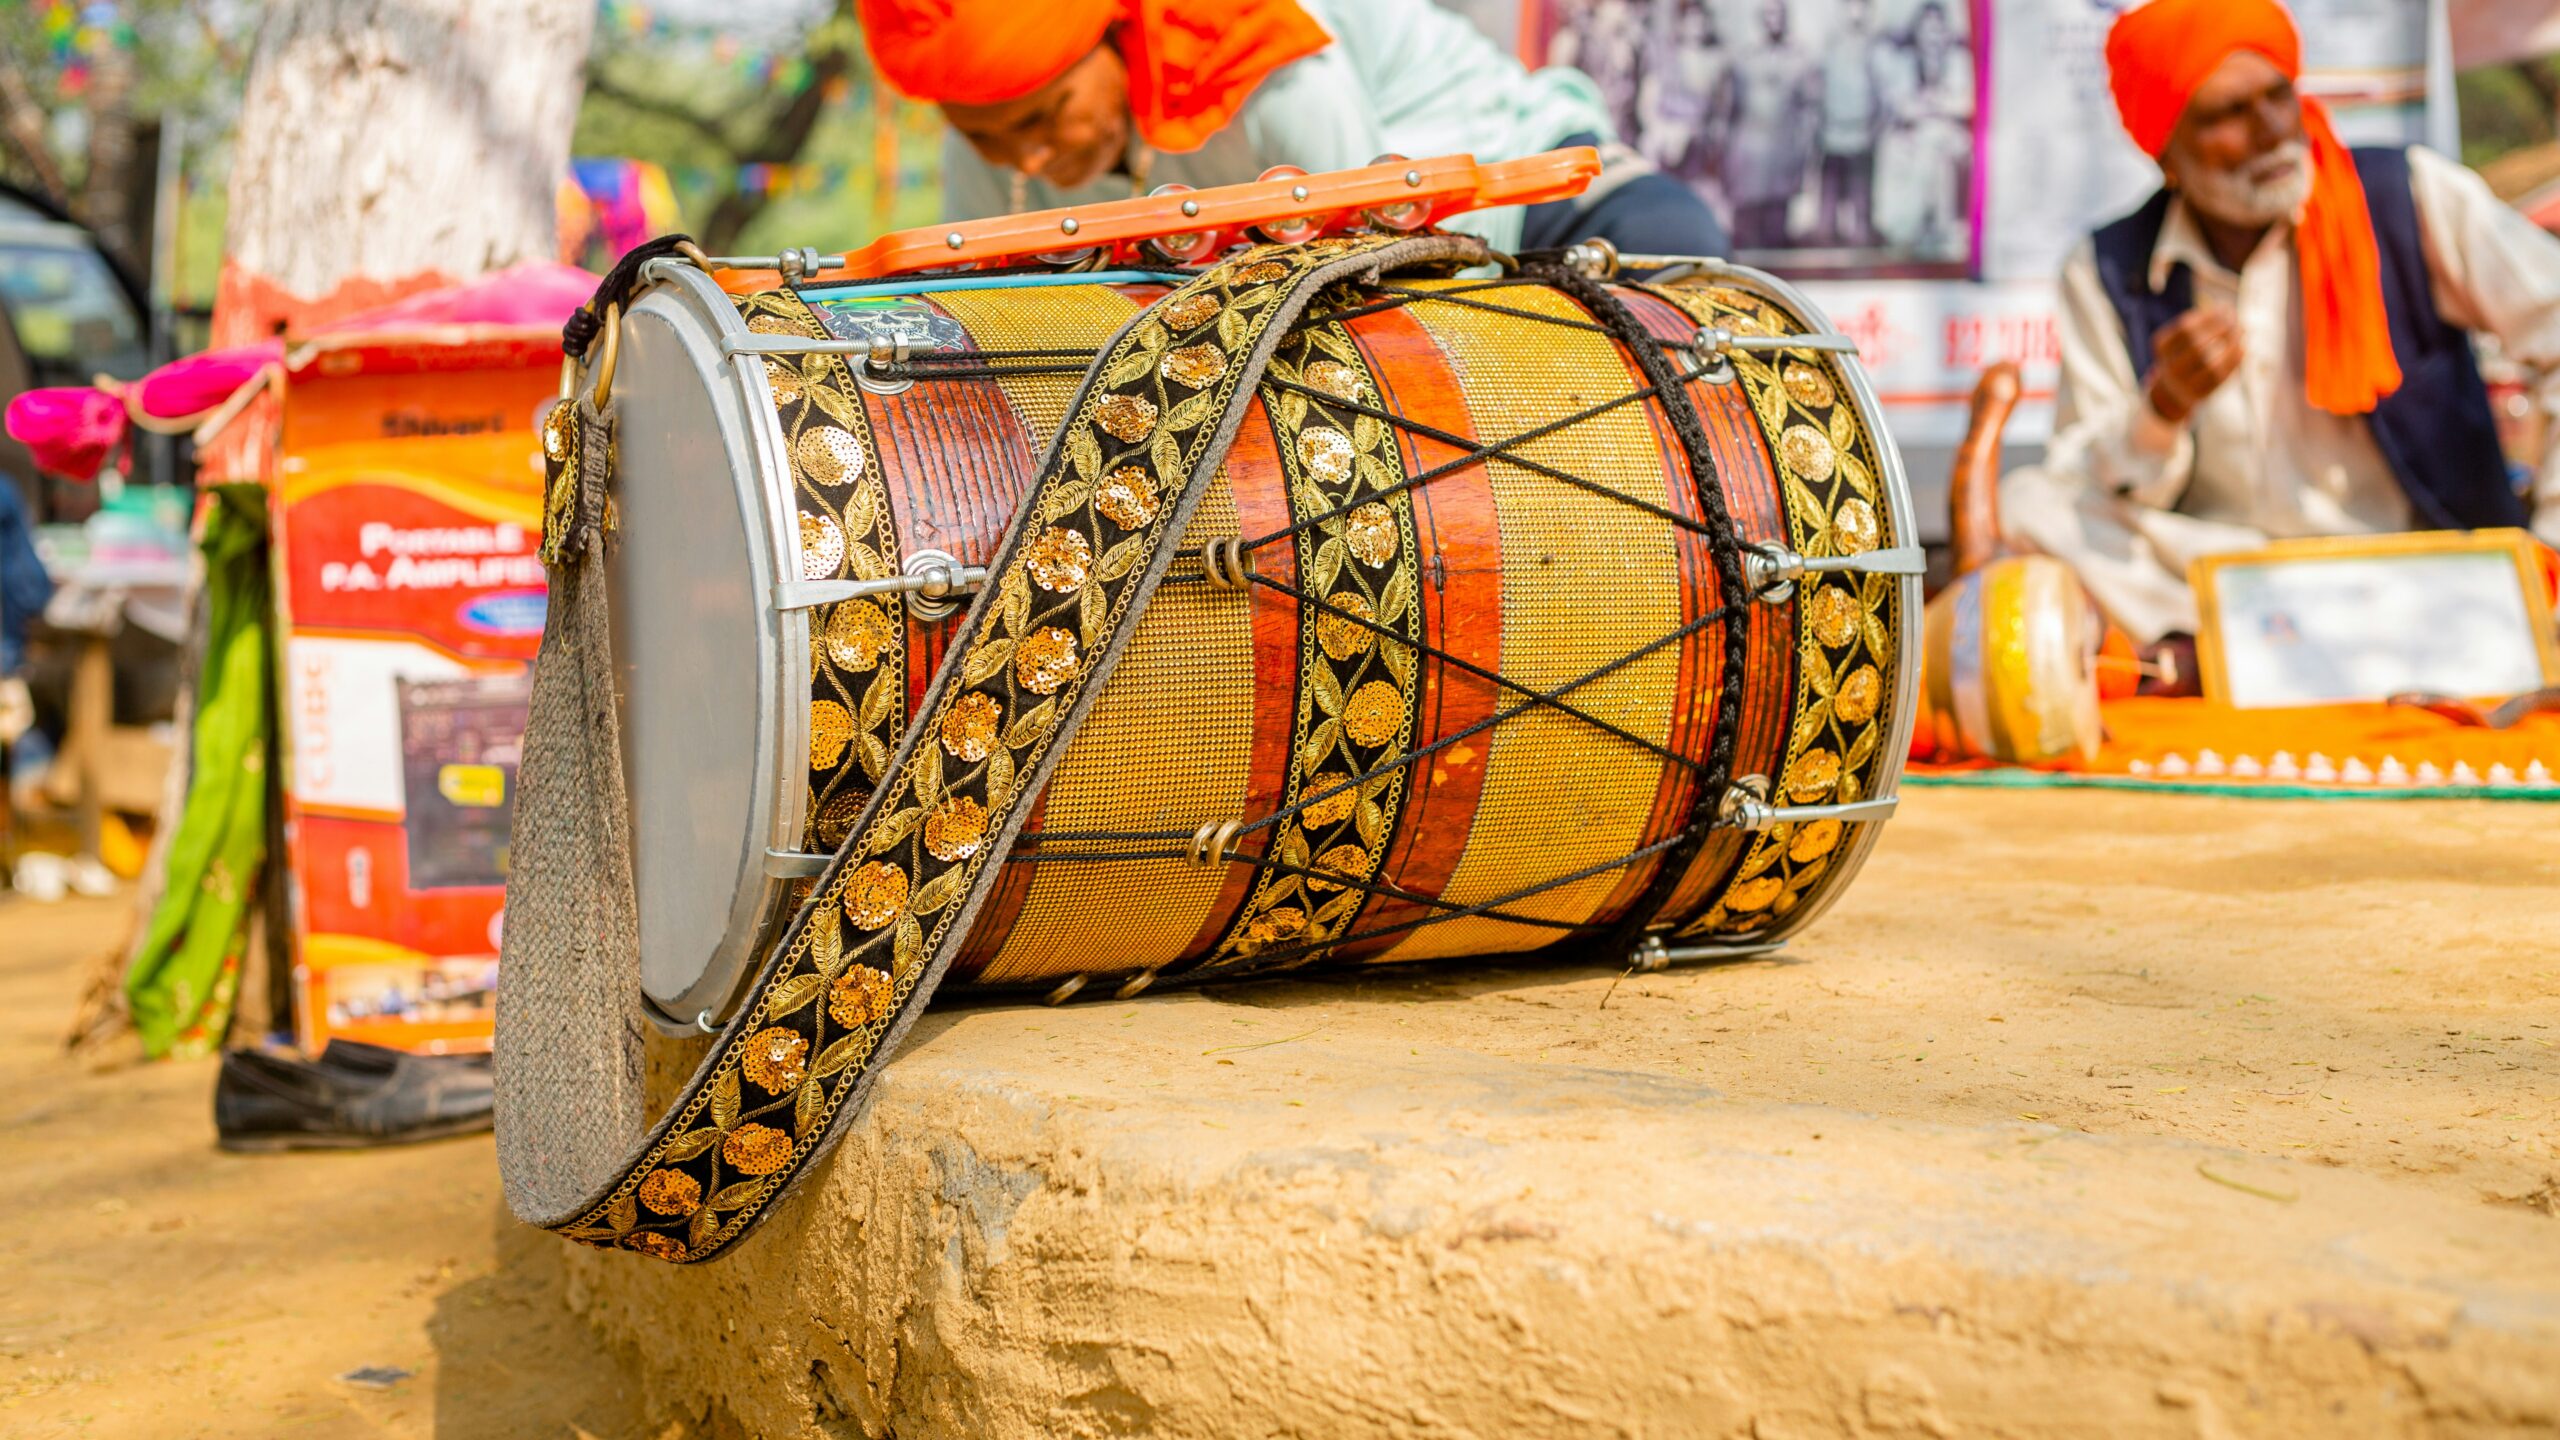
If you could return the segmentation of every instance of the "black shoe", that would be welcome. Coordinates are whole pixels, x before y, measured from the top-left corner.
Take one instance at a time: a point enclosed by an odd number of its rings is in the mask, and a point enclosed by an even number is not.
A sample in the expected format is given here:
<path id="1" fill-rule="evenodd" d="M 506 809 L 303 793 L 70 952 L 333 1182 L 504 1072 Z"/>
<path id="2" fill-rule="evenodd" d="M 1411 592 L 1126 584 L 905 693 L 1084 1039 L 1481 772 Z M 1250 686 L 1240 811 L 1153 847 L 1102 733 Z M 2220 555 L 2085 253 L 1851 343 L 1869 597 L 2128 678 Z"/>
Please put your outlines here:
<path id="1" fill-rule="evenodd" d="M 316 1063 L 249 1050 L 224 1054 L 215 1095 L 215 1114 L 220 1148 L 237 1151 L 370 1147 L 486 1131 L 492 1124 L 494 1086 L 487 1056 L 427 1057 L 361 1042 L 332 1040 Z"/>

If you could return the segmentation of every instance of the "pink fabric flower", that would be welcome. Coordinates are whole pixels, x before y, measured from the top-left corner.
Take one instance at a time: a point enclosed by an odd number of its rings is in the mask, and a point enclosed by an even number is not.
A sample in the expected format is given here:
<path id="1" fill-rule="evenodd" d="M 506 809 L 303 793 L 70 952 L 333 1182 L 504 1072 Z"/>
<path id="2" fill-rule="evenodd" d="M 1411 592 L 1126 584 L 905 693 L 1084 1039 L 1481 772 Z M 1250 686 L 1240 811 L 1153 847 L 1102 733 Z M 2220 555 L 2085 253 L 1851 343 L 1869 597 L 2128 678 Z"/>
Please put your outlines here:
<path id="1" fill-rule="evenodd" d="M 91 387 L 33 389 L 11 399 L 5 412 L 5 427 L 9 436 L 27 446 L 39 467 L 51 474 L 82 483 L 92 482 L 123 438 L 128 420 L 121 400 Z"/>
<path id="2" fill-rule="evenodd" d="M 207 352 L 179 359 L 155 370 L 134 385 L 134 397 L 144 413 L 158 420 L 183 420 L 213 409 L 230 399 L 240 387 L 254 380 L 264 366 L 281 362 L 284 352 L 280 340 L 262 344 Z"/>

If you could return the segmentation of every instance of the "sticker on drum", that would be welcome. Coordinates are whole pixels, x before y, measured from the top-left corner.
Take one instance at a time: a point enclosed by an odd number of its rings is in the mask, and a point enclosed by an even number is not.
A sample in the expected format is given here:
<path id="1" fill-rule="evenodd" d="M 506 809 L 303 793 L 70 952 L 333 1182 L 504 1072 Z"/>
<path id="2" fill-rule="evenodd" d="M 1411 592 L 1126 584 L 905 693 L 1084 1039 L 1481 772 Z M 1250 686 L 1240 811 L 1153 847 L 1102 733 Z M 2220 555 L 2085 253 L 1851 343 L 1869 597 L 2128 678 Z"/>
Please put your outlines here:
<path id="1" fill-rule="evenodd" d="M 909 297 L 851 296 L 827 298 L 804 296 L 830 334 L 838 339 L 866 345 L 888 344 L 919 352 L 963 351 L 970 348 L 969 336 L 959 321 Z"/>

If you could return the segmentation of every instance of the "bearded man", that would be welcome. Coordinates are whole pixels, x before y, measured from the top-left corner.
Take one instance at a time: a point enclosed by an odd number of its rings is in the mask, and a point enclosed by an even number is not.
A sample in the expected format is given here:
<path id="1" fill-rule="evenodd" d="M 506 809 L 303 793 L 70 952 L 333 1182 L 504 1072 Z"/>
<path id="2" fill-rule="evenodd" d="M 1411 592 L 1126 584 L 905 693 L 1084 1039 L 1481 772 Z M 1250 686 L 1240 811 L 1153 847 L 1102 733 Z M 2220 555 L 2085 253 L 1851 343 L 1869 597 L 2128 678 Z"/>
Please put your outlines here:
<path id="1" fill-rule="evenodd" d="M 2160 165 L 2166 185 L 2137 212 L 2100 230 L 2067 261 L 2061 283 L 2061 387 L 2047 464 L 2008 476 L 2001 493 L 2010 542 L 2072 563 L 2102 608 L 2140 644 L 2190 657 L 2199 615 L 2185 576 L 2190 559 L 2284 537 L 2516 526 L 2560 543 L 2560 465 L 2547 459 L 2523 486 L 2511 479 L 2470 341 L 2474 332 L 2493 335 L 2507 356 L 2543 376 L 2536 398 L 2552 413 L 2560 383 L 2560 243 L 2497 201 L 2477 175 L 2425 149 L 2347 149 L 2318 99 L 2298 93 L 2299 34 L 2276 0 L 2153 0 L 2120 16 L 2106 42 L 2111 86 L 2125 129 Z"/>
<path id="2" fill-rule="evenodd" d="M 1317 172 L 1366 166 L 1386 152 L 1421 158 L 1464 152 L 1490 163 L 1577 144 L 1600 147 L 1603 172 L 1579 198 L 1462 214 L 1449 223 L 1507 252 L 1555 248 L 1596 236 L 1634 253 L 1719 254 L 1725 237 L 1702 200 L 1614 139 L 1607 109 L 1590 77 L 1564 66 L 1529 71 L 1460 16 L 1424 0 L 859 0 L 859 19 L 879 74 L 905 96 L 938 104 L 952 128 L 942 169 L 946 217 L 957 220 L 1126 198 L 1168 180 L 1197 188 L 1251 181 L 1276 164 Z"/>

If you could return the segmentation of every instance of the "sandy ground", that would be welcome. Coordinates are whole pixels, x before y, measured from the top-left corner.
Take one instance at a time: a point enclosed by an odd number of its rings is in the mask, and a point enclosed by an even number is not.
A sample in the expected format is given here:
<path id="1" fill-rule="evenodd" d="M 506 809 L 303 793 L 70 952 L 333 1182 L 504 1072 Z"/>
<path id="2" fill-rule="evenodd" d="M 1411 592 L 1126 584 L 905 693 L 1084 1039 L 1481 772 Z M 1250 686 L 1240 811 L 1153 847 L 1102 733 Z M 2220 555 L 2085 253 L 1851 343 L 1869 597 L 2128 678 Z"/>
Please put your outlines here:
<path id="1" fill-rule="evenodd" d="M 2296 1163 L 2387 1182 L 2419 1210 L 2449 1206 L 2560 1255 L 2560 945 L 2560 808 L 2529 803 L 2261 802 L 2090 794 L 1923 791 L 1912 796 L 1851 896 L 1791 956 L 1624 980 L 1604 971 L 1453 970 L 1334 983 L 1239 987 L 1135 1005 L 1213 1005 L 1240 1042 L 1281 1040 L 1331 1024 L 1405 1029 L 1416 1051 L 1678 1075 L 1732 1096 L 1955 1126 L 2033 1125 L 2224 1146 L 2268 1167 L 2224 1172 L 2278 1191 Z M 485 1140 L 363 1155 L 242 1159 L 212 1150 L 207 1065 L 88 1074 L 54 1053 L 83 956 L 119 932 L 116 907 L 0 905 L 0 1171 L 16 1183 L 23 1220 L 0 1235 L 0 1431 L 13 1435 L 647 1435 L 637 1381 L 567 1316 L 557 1252 L 503 1222 Z M 915 1041 L 945 1058 L 972 1044 L 1073 1047 L 1077 1027 L 1114 1024 L 1133 1004 L 979 1009 L 934 1018 Z M 1172 1083 L 1288 1086 L 1288 1047 L 1204 1077 L 1195 1042 L 1166 1065 L 1097 1078 L 1127 1105 Z M 388 1392 L 358 1390 L 334 1378 L 368 1363 L 417 1372 Z M 2199 1205 L 2231 1199 L 2199 1172 Z"/>
<path id="2" fill-rule="evenodd" d="M 492 1146 L 486 1136 L 366 1153 L 235 1156 L 214 1149 L 211 1062 L 183 1062 L 91 1074 L 58 1053 L 84 961 L 124 932 L 124 901 L 75 901 L 48 907 L 0 896 L 0 1174 L 8 1177 L 17 1222 L 0 1231 L 0 1435 L 39 1437 L 622 1437 L 644 1435 L 622 1372 L 560 1304 L 557 1247 L 504 1220 Z M 336 1378 L 366 1365 L 414 1372 L 386 1389 L 365 1389 Z"/>

